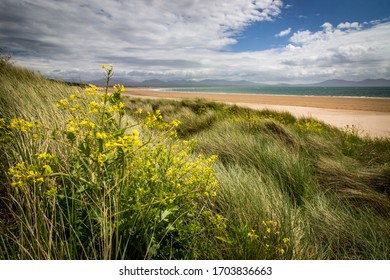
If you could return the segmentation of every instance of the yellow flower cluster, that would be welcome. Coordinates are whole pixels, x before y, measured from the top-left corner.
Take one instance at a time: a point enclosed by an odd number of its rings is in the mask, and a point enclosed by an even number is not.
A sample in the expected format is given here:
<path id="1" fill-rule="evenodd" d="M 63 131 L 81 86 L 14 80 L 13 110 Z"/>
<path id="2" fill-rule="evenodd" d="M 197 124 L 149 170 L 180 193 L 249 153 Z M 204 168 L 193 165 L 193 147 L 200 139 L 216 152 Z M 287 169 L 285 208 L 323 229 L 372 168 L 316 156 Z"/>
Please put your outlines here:
<path id="1" fill-rule="evenodd" d="M 68 119 L 67 124 L 67 132 L 75 134 L 79 134 L 84 136 L 91 137 L 93 136 L 93 130 L 96 126 L 96 124 L 92 121 L 86 118 L 80 118 L 79 116 L 75 116 Z"/>
<path id="2" fill-rule="evenodd" d="M 101 167 L 103 167 L 108 158 L 109 157 L 105 154 L 100 153 L 98 156 L 98 162 Z"/>
<path id="3" fill-rule="evenodd" d="M 36 182 L 36 172 L 35 172 L 28 167 L 25 162 L 19 162 L 8 170 L 8 174 L 11 178 L 12 179 L 11 186 L 16 187 L 21 187 L 25 185 L 27 181 L 31 180 L 31 179 Z"/>
<path id="4" fill-rule="evenodd" d="M 110 63 L 109 68 L 108 70 L 106 64 L 102 64 L 101 67 L 101 68 L 105 70 L 112 71 L 113 69 L 113 64 L 111 64 Z"/>
<path id="5" fill-rule="evenodd" d="M 52 166 L 50 166 L 51 162 L 55 159 L 54 155 L 46 153 L 41 153 L 34 156 L 39 160 L 39 164 L 30 164 L 28 165 L 24 162 L 20 162 L 8 169 L 8 174 L 12 181 L 10 186 L 16 187 L 20 187 L 24 186 L 28 184 L 40 184 L 44 182 L 44 178 L 49 176 L 53 174 Z"/>
<path id="6" fill-rule="evenodd" d="M 91 96 L 98 95 L 98 90 L 96 86 L 92 84 L 89 84 L 89 88 L 88 86 L 85 90 L 85 92 L 87 96 Z"/>
<path id="7" fill-rule="evenodd" d="M 138 191 L 138 198 L 143 204 L 147 205 L 151 198 L 158 199 L 163 203 L 173 203 L 180 197 L 193 198 L 199 198 L 203 196 L 216 196 L 216 191 L 218 186 L 212 168 L 211 163 L 215 161 L 216 157 L 205 158 L 202 154 L 197 157 L 193 157 L 190 152 L 192 148 L 192 142 L 184 141 L 177 141 L 168 145 L 161 143 L 156 146 L 146 145 L 139 149 L 136 156 L 129 167 L 129 170 L 133 177 L 145 182 L 142 187 Z"/>
<path id="8" fill-rule="evenodd" d="M 37 122 L 30 122 L 23 119 L 17 118 L 13 119 L 11 119 L 11 121 L 8 127 L 9 128 L 18 130 L 22 132 L 26 132 L 29 131 L 34 128 L 41 123 Z"/>
<path id="9" fill-rule="evenodd" d="M 104 144 L 106 149 L 117 148 L 121 148 L 122 151 L 126 153 L 126 151 L 127 153 L 132 146 L 139 147 L 143 144 L 139 138 L 139 133 L 137 130 L 133 129 L 130 135 L 126 135 L 117 137 L 118 138 L 112 138 Z M 104 134 L 99 134 L 100 137 L 107 136 Z"/>
<path id="10" fill-rule="evenodd" d="M 56 158 L 56 156 L 52 154 L 48 153 L 44 152 L 46 153 L 41 153 L 34 155 L 38 158 L 37 159 L 44 161 L 45 163 L 49 163 Z"/>
<path id="11" fill-rule="evenodd" d="M 303 130 L 310 131 L 315 131 L 320 132 L 324 129 L 324 125 L 318 121 L 313 119 L 308 120 L 306 119 L 302 120 L 300 120 L 295 122 L 295 126 Z"/>
<path id="12" fill-rule="evenodd" d="M 259 238 L 259 237 L 256 232 L 257 231 L 253 229 L 246 235 L 251 239 L 249 240 L 254 240 L 258 238 Z"/>
<path id="13" fill-rule="evenodd" d="M 263 244 L 263 249 L 268 250 L 273 249 L 276 253 L 280 255 L 284 255 L 289 246 L 290 239 L 286 237 L 285 236 L 282 240 L 280 236 L 280 231 L 278 223 L 275 221 L 270 220 L 266 221 L 262 221 L 262 224 L 265 229 L 264 238 L 265 244 Z"/>
<path id="14" fill-rule="evenodd" d="M 31 136 L 32 134 L 34 140 L 35 140 L 39 139 L 42 135 L 43 130 L 45 129 L 41 122 L 37 121 L 33 121 L 33 122 L 29 121 L 19 118 L 14 118 L 8 121 L 8 123 L 4 118 L 0 118 L 0 128 L 7 128 L 11 130 L 14 130 L 19 131 L 25 133 L 31 133 Z"/>
<path id="15" fill-rule="evenodd" d="M 114 91 L 119 92 L 124 92 L 125 90 L 125 89 L 124 85 L 117 84 L 113 86 Z"/>
<path id="16" fill-rule="evenodd" d="M 145 118 L 144 127 L 147 128 L 156 128 L 165 129 L 167 128 L 167 124 L 163 122 L 162 121 L 163 118 L 161 114 L 160 110 L 156 110 L 153 114 L 149 112 L 147 112 L 147 117 Z"/>
<path id="17" fill-rule="evenodd" d="M 121 115 L 122 115 L 126 112 L 124 110 L 125 106 L 123 102 L 118 102 L 117 104 L 110 106 L 109 110 L 107 110 L 111 113 L 115 113 L 117 112 Z"/>
<path id="18" fill-rule="evenodd" d="M 80 110 L 81 109 L 81 105 L 78 103 L 78 99 L 82 98 L 81 97 L 81 93 L 78 91 L 76 91 L 76 92 L 70 95 L 69 98 L 70 99 L 62 99 L 56 102 L 56 107 L 62 109 L 72 111 Z"/>
<path id="19" fill-rule="evenodd" d="M 88 104 L 88 113 L 97 113 L 99 112 L 99 108 L 104 104 L 100 104 L 94 100 L 92 101 Z"/>
<path id="20" fill-rule="evenodd" d="M 70 102 L 66 99 L 63 99 L 59 100 L 57 103 L 56 101 L 56 106 L 57 108 L 61 108 L 66 109 L 68 107 L 69 103 Z"/>

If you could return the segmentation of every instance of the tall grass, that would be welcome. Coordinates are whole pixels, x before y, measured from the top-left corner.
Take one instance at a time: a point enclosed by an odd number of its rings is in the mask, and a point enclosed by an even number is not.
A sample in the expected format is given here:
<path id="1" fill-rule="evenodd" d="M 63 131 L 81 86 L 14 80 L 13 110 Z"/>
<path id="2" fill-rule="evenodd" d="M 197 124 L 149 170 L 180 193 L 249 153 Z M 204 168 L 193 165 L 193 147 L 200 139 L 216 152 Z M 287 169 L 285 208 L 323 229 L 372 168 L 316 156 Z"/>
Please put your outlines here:
<path id="1" fill-rule="evenodd" d="M 215 105 L 204 100 L 196 100 L 196 107 L 189 102 L 143 100 L 129 100 L 127 104 L 130 108 L 136 104 L 158 108 L 168 118 L 180 116 L 185 112 L 192 112 L 182 119 L 182 137 L 194 137 L 197 142 L 197 150 L 203 153 L 219 155 L 215 170 L 215 174 L 221 189 L 221 198 L 218 202 L 218 209 L 226 219 L 227 230 L 225 243 L 213 246 L 219 257 L 228 258 L 266 258 L 271 255 L 262 255 L 267 250 L 243 233 L 248 227 L 261 233 L 264 220 L 278 221 L 280 236 L 287 236 L 291 239 L 283 257 L 297 259 L 389 259 L 390 238 L 390 199 L 389 195 L 390 177 L 390 140 L 385 138 L 376 138 L 360 137 L 354 129 L 340 130 L 313 119 L 305 118 L 298 119 L 287 113 L 278 113 L 270 111 L 256 111 L 235 106 Z M 206 126 L 201 121 L 203 116 L 213 114 L 213 121 Z M 185 128 L 191 125 L 191 131 Z M 200 113 L 197 108 L 204 108 Z M 284 243 L 280 239 L 278 244 Z"/>
<path id="2" fill-rule="evenodd" d="M 0 76 L 1 162 L 0 258 L 5 259 L 175 259 L 388 259 L 390 242 L 390 140 L 382 138 L 362 138 L 352 129 L 343 131 L 309 118 L 297 119 L 290 114 L 270 111 L 258 111 L 201 100 L 168 101 L 164 100 L 122 99 L 122 87 L 100 92 L 94 87 L 78 88 L 47 80 L 26 70 L 3 63 Z M 109 79 L 110 68 L 104 70 Z"/>
<path id="3" fill-rule="evenodd" d="M 192 142 L 177 139 L 175 129 L 177 121 L 165 122 L 158 110 L 143 117 L 130 117 L 126 115 L 121 95 L 124 86 L 117 85 L 111 93 L 107 88 L 102 92 L 92 85 L 81 90 L 50 82 L 25 70 L 8 65 L 2 65 L 2 78 L 8 87 L 2 88 L 1 118 L 1 167 L 2 172 L 0 258 L 7 259 L 152 259 L 197 258 L 205 236 L 212 239 L 220 223 L 212 221 L 215 215 L 213 208 L 217 186 L 211 165 L 215 158 L 191 154 Z M 113 69 L 104 67 L 108 85 Z M 12 91 L 12 83 L 18 84 L 16 91 Z M 62 93 L 57 94 L 53 87 Z"/>

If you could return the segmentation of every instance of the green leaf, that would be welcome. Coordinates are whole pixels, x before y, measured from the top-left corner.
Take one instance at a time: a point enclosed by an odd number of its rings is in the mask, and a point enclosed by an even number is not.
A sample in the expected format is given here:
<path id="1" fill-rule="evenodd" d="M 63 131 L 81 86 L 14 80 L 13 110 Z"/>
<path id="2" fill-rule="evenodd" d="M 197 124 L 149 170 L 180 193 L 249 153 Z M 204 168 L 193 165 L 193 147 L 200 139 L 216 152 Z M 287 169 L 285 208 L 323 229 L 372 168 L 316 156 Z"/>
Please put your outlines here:
<path id="1" fill-rule="evenodd" d="M 222 241 L 231 245 L 232 243 L 233 242 L 228 239 L 224 237 L 220 236 L 216 236 L 217 239 Z"/>

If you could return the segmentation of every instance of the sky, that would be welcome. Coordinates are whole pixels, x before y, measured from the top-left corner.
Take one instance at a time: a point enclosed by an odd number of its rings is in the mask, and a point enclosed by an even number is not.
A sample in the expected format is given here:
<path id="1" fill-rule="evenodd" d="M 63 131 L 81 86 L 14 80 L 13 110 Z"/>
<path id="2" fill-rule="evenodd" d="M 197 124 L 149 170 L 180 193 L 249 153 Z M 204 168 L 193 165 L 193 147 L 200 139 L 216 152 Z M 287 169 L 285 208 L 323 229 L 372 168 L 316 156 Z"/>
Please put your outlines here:
<path id="1" fill-rule="evenodd" d="M 357 80 L 383 78 L 390 79 L 390 1 L 385 0 L 90 0 L 0 0 L 0 46 L 5 52 L 10 53 L 17 64 L 39 72 L 47 76 L 78 82 L 90 81 L 102 77 L 101 64 L 114 64 L 115 77 L 140 81 L 151 79 L 169 80 L 184 79 L 198 80 L 207 79 L 243 80 L 264 83 L 308 83 L 334 79 Z"/>

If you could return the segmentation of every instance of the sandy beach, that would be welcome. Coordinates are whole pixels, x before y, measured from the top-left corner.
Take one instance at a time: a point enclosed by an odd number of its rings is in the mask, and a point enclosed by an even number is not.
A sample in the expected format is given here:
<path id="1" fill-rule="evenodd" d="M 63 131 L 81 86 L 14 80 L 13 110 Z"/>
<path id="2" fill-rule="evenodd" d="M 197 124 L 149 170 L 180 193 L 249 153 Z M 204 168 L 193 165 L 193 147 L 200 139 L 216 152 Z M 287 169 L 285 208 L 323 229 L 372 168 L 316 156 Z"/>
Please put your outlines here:
<path id="1" fill-rule="evenodd" d="M 236 94 L 171 92 L 156 91 L 156 90 L 145 88 L 128 88 L 124 94 L 130 96 L 144 98 L 163 98 L 176 99 L 203 98 L 209 100 L 249 107 L 255 109 L 271 109 L 281 111 L 287 111 L 297 117 L 309 116 L 333 125 L 340 128 L 353 125 L 359 129 L 362 135 L 368 134 L 372 137 L 390 137 L 390 99 L 382 98 L 365 98 L 331 97 L 304 96 L 270 95 Z"/>

